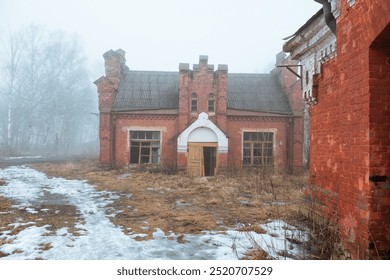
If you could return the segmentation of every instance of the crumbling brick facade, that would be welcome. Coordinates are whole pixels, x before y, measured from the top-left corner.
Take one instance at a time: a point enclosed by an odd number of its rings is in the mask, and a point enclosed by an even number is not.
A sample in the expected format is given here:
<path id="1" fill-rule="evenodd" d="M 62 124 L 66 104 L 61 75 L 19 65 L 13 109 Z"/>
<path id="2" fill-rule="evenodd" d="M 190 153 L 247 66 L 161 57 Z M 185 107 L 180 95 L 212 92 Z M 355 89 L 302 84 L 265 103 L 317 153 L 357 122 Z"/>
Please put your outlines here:
<path id="1" fill-rule="evenodd" d="M 332 7 L 338 7 L 337 16 L 336 34 L 337 48 L 335 57 L 322 63 L 320 71 L 313 76 L 313 95 L 316 100 L 310 110 L 310 143 L 311 147 L 310 166 L 310 181 L 315 187 L 312 194 L 314 199 L 319 203 L 323 214 L 337 223 L 343 247 L 353 259 L 390 258 L 390 189 L 388 184 L 390 173 L 390 3 L 386 0 L 358 0 L 354 1 L 332 1 Z"/>

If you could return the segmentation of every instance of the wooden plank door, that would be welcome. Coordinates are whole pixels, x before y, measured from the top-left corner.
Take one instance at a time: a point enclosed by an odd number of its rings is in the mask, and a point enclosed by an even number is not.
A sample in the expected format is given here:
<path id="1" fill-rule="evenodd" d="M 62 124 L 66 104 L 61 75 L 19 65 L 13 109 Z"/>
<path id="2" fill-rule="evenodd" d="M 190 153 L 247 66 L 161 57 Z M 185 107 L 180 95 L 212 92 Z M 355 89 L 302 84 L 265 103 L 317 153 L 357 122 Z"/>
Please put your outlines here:
<path id="1" fill-rule="evenodd" d="M 187 165 L 188 175 L 196 177 L 200 176 L 204 176 L 204 161 L 203 150 L 203 146 L 193 145 L 188 144 L 188 149 L 189 147 L 188 156 L 188 160 Z"/>

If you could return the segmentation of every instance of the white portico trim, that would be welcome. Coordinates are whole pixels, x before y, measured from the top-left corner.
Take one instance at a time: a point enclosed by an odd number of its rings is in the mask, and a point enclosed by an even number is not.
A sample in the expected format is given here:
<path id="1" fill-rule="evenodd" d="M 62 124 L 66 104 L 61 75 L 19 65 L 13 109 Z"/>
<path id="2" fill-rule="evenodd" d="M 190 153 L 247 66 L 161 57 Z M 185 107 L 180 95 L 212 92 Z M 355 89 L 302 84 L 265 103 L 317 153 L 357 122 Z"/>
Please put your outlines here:
<path id="1" fill-rule="evenodd" d="M 177 151 L 182 153 L 187 151 L 188 142 L 218 142 L 218 153 L 227 153 L 228 149 L 228 139 L 224 133 L 212 122 L 208 119 L 208 113 L 203 112 L 198 115 L 198 119 L 183 131 L 179 136 L 177 140 Z"/>

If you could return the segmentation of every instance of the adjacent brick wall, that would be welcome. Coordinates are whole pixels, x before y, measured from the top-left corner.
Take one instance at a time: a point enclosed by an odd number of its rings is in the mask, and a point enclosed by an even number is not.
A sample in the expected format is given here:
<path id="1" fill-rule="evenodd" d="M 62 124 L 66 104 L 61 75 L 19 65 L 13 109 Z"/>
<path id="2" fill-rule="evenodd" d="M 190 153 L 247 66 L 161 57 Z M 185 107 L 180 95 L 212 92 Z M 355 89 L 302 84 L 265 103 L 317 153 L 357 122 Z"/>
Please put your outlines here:
<path id="1" fill-rule="evenodd" d="M 304 151 L 303 153 L 304 145 L 304 121 L 303 116 L 299 117 L 294 117 L 292 121 L 293 123 L 293 137 L 292 142 L 293 140 L 292 147 L 293 151 L 292 156 L 292 169 L 293 173 L 298 174 L 303 172 L 304 170 L 303 164 L 304 160 Z"/>
<path id="2" fill-rule="evenodd" d="M 370 175 L 385 175 L 390 176 L 390 22 L 386 27 L 370 46 L 369 53 L 369 88 L 370 92 L 369 115 L 370 128 L 369 132 L 370 140 Z M 390 190 L 382 190 L 383 184 L 378 186 L 374 186 L 374 190 L 370 194 L 368 203 L 371 207 L 369 230 L 372 235 L 372 242 L 368 245 L 381 252 L 387 252 L 387 257 L 390 258 Z"/>
<path id="3" fill-rule="evenodd" d="M 302 75 L 301 69 L 298 65 L 300 61 L 293 60 L 283 52 L 280 52 L 276 57 L 276 67 L 272 72 L 273 74 L 278 76 L 280 82 L 284 89 L 286 95 L 289 101 L 290 107 L 293 113 L 293 117 L 285 124 L 289 127 L 286 132 L 290 138 L 286 138 L 287 151 L 286 158 L 286 167 L 289 172 L 296 173 L 302 173 L 304 168 L 303 168 L 304 130 L 304 100 L 302 96 L 302 78 L 299 78 L 284 66 L 291 66 L 290 69 L 299 75 Z"/>
<path id="4" fill-rule="evenodd" d="M 389 64 L 390 54 L 384 46 L 373 48 L 372 44 L 384 30 L 384 40 L 389 43 L 389 32 L 385 30 L 390 21 L 390 2 L 386 0 L 361 0 L 351 7 L 343 0 L 341 13 L 337 23 L 337 56 L 332 60 L 324 64 L 320 75 L 316 76 L 314 83 L 318 85 L 318 103 L 310 111 L 311 143 L 310 181 L 318 188 L 313 194 L 319 201 L 324 212 L 338 223 L 343 247 L 350 251 L 353 259 L 362 259 L 383 257 L 390 252 L 390 229 L 389 191 L 381 189 L 369 182 L 369 176 L 377 174 L 390 176 L 389 103 Z"/>

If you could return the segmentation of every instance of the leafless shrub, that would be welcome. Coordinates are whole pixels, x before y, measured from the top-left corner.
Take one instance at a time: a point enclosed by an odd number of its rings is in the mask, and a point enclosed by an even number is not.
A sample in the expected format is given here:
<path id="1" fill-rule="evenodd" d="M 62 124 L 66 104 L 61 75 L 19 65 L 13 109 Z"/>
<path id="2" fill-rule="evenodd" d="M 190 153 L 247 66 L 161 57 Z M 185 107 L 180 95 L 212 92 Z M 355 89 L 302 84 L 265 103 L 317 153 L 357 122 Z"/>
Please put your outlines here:
<path id="1" fill-rule="evenodd" d="M 339 233 L 337 227 L 337 213 L 333 213 L 332 217 L 326 219 L 322 217 L 318 202 L 312 197 L 310 197 L 311 192 L 306 190 L 310 188 L 306 175 L 291 175 L 273 170 L 255 169 L 248 169 L 239 171 L 233 169 L 230 174 L 241 177 L 242 185 L 239 191 L 242 194 L 249 190 L 254 191 L 257 196 L 261 197 L 260 202 L 272 209 L 272 214 L 269 218 L 277 218 L 295 226 L 305 227 L 308 238 L 296 237 L 292 238 L 288 236 L 285 237 L 289 244 L 302 245 L 304 249 L 300 256 L 291 256 L 287 254 L 287 248 L 284 252 L 267 252 L 271 255 L 277 255 L 290 258 L 303 259 L 331 259 L 335 250 L 335 246 L 339 241 Z M 254 238 L 250 236 L 248 228 L 248 237 L 253 245 L 254 251 L 262 251 L 264 254 L 264 249 Z M 268 244 L 267 248 L 273 248 L 272 244 Z"/>
<path id="2" fill-rule="evenodd" d="M 339 231 L 337 226 L 337 219 L 338 215 L 335 210 L 330 216 L 326 217 L 323 214 L 321 210 L 321 204 L 314 196 L 313 186 L 308 185 L 306 194 L 302 209 L 302 213 L 307 219 L 306 223 L 309 229 L 309 240 L 306 244 L 306 246 L 311 253 L 311 258 L 318 259 L 330 259 L 335 258 L 335 245 L 339 243 Z"/>
<path id="3" fill-rule="evenodd" d="M 129 169 L 139 172 L 147 172 L 153 174 L 159 174 L 172 175 L 177 174 L 177 168 L 176 164 L 170 163 L 162 163 L 160 164 L 143 164 L 131 165 L 130 164 Z"/>

